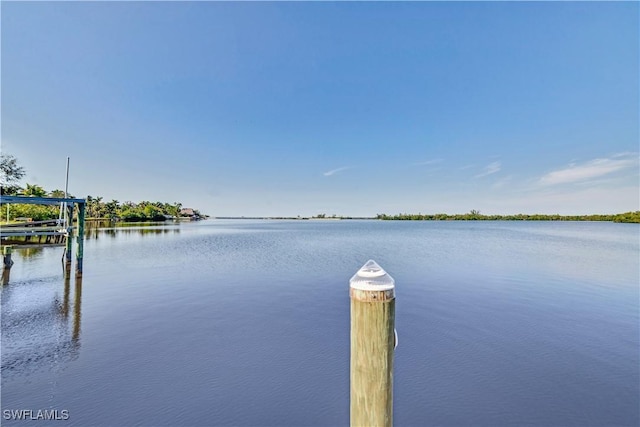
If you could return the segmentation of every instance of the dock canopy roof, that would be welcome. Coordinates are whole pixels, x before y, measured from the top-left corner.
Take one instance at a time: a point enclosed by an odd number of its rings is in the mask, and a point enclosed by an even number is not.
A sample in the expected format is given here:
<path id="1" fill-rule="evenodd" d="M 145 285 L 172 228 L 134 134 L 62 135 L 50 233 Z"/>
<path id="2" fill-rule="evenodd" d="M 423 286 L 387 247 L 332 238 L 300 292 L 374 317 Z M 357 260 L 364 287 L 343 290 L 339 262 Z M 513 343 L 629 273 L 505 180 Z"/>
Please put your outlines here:
<path id="1" fill-rule="evenodd" d="M 10 203 L 29 204 L 52 205 L 56 205 L 62 203 L 71 203 L 86 204 L 86 199 L 68 198 L 40 197 L 26 196 L 12 196 L 2 195 L 0 198 L 0 203 Z"/>

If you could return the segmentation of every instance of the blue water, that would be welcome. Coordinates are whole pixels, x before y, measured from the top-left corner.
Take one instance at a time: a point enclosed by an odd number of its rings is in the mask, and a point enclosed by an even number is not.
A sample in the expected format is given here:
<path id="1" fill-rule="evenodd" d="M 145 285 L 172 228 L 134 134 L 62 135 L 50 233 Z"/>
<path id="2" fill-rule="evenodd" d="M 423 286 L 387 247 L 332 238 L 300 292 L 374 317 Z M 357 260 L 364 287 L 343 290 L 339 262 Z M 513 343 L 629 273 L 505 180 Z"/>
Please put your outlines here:
<path id="1" fill-rule="evenodd" d="M 2 425 L 145 426 L 337 426 L 349 424 L 349 278 L 369 259 L 374 259 L 396 279 L 396 326 L 399 336 L 394 375 L 394 422 L 396 426 L 636 426 L 640 424 L 640 335 L 639 331 L 640 227 L 636 224 L 572 222 L 449 222 L 214 220 L 164 226 L 91 230 L 85 244 L 84 275 L 81 282 L 62 278 L 61 247 L 17 252 L 10 283 L 2 289 Z M 68 421 L 8 421 L 4 410 L 68 410 Z"/>

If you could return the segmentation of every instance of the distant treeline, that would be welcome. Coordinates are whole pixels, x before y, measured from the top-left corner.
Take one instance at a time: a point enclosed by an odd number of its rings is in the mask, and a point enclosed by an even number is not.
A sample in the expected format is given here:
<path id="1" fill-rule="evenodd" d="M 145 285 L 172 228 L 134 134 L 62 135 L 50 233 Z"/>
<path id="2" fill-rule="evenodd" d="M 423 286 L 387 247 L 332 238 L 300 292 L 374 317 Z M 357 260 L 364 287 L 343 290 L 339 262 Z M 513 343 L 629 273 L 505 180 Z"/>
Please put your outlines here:
<path id="1" fill-rule="evenodd" d="M 128 221 L 161 221 L 181 217 L 182 203 L 170 203 L 143 201 L 136 203 L 128 201 L 122 203 L 117 200 L 112 200 L 108 202 L 103 202 L 103 198 L 98 196 L 87 196 L 85 214 L 88 219 L 99 218 Z M 7 219 L 7 213 L 10 220 L 18 218 L 29 218 L 35 221 L 59 218 L 60 206 L 28 204 L 10 204 L 8 210 L 3 203 L 1 218 Z M 27 184 L 25 189 L 21 189 L 17 194 L 27 196 L 64 198 L 65 194 L 63 190 L 55 190 L 48 192 L 38 185 Z M 197 210 L 193 210 L 188 216 L 202 216 Z M 68 198 L 75 198 L 71 194 Z"/>
<path id="2" fill-rule="evenodd" d="M 181 203 L 169 203 L 144 201 L 137 203 L 128 201 L 121 203 L 117 200 L 112 200 L 108 202 L 103 202 L 103 197 L 86 196 L 86 218 L 113 219 L 128 221 L 162 221 L 185 216 L 195 220 L 206 216 L 193 209 L 182 209 Z M 23 167 L 19 165 L 17 160 L 14 156 L 4 153 L 0 153 L 0 195 L 16 195 L 40 197 L 65 198 L 65 192 L 61 190 L 48 191 L 38 185 L 28 184 L 23 188 L 19 183 L 26 173 Z M 4 219 L 10 220 L 18 218 L 29 218 L 35 221 L 53 219 L 57 219 L 60 214 L 60 206 L 28 204 L 6 204 L 2 204 L 4 209 L 1 214 Z M 70 198 L 75 198 L 71 195 L 66 196 Z"/>
<path id="3" fill-rule="evenodd" d="M 106 203 L 102 201 L 102 197 L 98 197 L 86 196 L 86 216 L 89 218 L 95 218 L 118 219 L 125 221 L 163 221 L 167 219 L 179 218 L 181 216 L 182 204 L 177 202 L 172 204 L 158 201 L 154 202 L 148 201 L 143 201 L 136 203 L 128 201 L 121 203 L 116 200 L 112 200 Z M 193 212 L 199 215 L 198 211 Z"/>
<path id="4" fill-rule="evenodd" d="M 478 211 L 473 210 L 465 214 L 445 214 L 441 213 L 437 214 L 410 214 L 404 213 L 395 215 L 379 214 L 375 218 L 382 220 L 495 220 L 518 221 L 608 221 L 630 223 L 640 223 L 640 211 L 630 212 L 618 214 L 604 215 L 600 214 L 588 215 L 574 215 L 570 216 L 566 215 L 528 214 L 504 215 L 486 215 L 482 214 Z"/>

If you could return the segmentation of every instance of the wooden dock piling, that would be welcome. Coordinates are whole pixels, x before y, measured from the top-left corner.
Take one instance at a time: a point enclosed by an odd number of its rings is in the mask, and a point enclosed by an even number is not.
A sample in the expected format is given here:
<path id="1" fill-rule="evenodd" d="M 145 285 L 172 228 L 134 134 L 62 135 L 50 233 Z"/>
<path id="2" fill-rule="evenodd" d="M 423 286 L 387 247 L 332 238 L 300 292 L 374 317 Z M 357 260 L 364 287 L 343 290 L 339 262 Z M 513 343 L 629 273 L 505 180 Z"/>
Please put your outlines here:
<path id="1" fill-rule="evenodd" d="M 67 212 L 67 218 L 69 218 L 69 221 L 67 225 L 66 241 L 65 258 L 65 264 L 64 268 L 65 270 L 65 274 L 70 274 L 72 260 L 73 230 L 72 226 L 73 212 L 73 204 L 69 204 L 66 206 Z"/>
<path id="2" fill-rule="evenodd" d="M 395 281 L 375 261 L 370 260 L 350 279 L 351 319 L 350 398 L 350 423 L 352 427 L 361 426 L 391 426 L 393 422 L 393 363 L 395 343 Z"/>
<path id="3" fill-rule="evenodd" d="M 10 269 L 13 264 L 12 257 L 12 246 L 7 245 L 3 247 L 3 269 Z"/>
<path id="4" fill-rule="evenodd" d="M 83 250 L 84 236 L 85 214 L 85 204 L 79 204 L 78 215 L 78 225 L 77 240 L 76 263 L 76 276 L 81 276 L 83 271 Z"/>
<path id="5" fill-rule="evenodd" d="M 3 246 L 3 257 L 2 280 L 2 286 L 7 285 L 10 279 L 10 270 L 13 264 L 12 255 L 12 246 Z"/>

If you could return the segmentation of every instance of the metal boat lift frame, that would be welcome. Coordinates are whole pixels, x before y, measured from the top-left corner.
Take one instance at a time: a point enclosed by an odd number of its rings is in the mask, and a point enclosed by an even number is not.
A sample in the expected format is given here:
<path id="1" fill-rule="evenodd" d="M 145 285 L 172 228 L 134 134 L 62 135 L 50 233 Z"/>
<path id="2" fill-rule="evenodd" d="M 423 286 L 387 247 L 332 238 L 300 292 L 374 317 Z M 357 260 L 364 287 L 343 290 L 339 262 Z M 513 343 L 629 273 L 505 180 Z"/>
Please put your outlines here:
<path id="1" fill-rule="evenodd" d="M 0 238 L 23 236 L 47 236 L 64 234 L 66 237 L 66 247 L 63 259 L 65 266 L 65 275 L 71 271 L 73 234 L 74 227 L 72 226 L 73 220 L 74 206 L 77 205 L 78 209 L 78 214 L 76 240 L 77 244 L 76 257 L 76 275 L 82 275 L 83 267 L 83 252 L 86 199 L 21 196 L 16 196 L 0 195 L 0 204 L 27 204 L 50 205 L 58 205 L 62 204 L 66 207 L 67 215 L 69 222 L 64 229 L 57 229 L 54 227 L 22 227 L 11 230 L 12 227 L 4 227 L 0 228 Z"/>

